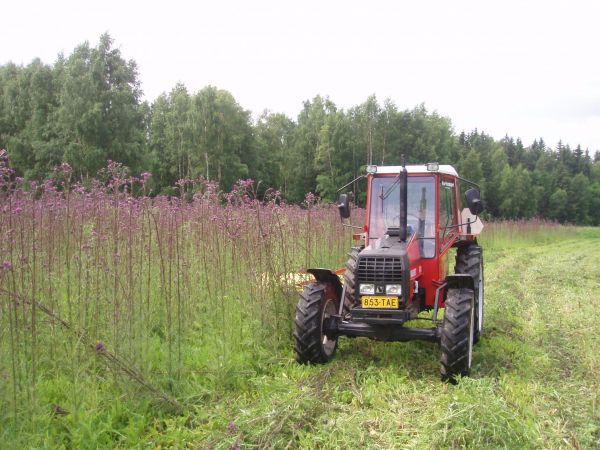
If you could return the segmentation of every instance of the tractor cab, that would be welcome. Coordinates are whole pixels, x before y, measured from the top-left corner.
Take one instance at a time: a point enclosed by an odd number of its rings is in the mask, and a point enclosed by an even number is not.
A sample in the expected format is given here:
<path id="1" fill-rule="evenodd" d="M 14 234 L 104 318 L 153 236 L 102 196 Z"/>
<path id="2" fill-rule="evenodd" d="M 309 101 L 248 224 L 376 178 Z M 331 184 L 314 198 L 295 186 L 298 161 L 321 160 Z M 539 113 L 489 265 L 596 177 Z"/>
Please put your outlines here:
<path id="1" fill-rule="evenodd" d="M 448 255 L 450 249 L 462 243 L 473 242 L 484 227 L 477 215 L 480 203 L 473 202 L 475 192 L 471 191 L 469 196 L 474 214 L 470 210 L 466 193 L 473 183 L 461 179 L 455 169 L 449 165 L 435 164 L 400 166 L 368 166 L 366 218 L 363 236 L 365 250 L 376 249 L 383 243 L 388 241 L 402 229 L 401 216 L 401 209 L 404 205 L 400 197 L 403 169 L 406 177 L 406 239 L 404 243 L 408 257 L 410 280 L 406 287 L 407 299 L 413 299 L 416 294 L 425 307 L 433 307 L 435 302 L 435 290 L 447 278 L 449 266 Z M 437 306 L 442 308 L 443 302 Z"/>
<path id="2" fill-rule="evenodd" d="M 442 378 L 451 379 L 457 375 L 468 373 L 471 363 L 472 347 L 482 333 L 483 315 L 483 266 L 482 251 L 475 239 L 484 227 L 478 216 L 482 208 L 478 186 L 460 177 L 452 166 L 432 163 L 424 165 L 392 166 L 367 166 L 367 192 L 365 222 L 359 235 L 362 245 L 351 249 L 343 277 L 328 269 L 309 269 L 317 282 L 307 286 L 299 301 L 296 318 L 296 351 L 299 362 L 324 362 L 332 356 L 338 336 L 363 336 L 386 341 L 405 341 L 417 339 L 443 343 L 448 339 L 455 339 L 457 322 L 446 318 L 457 313 L 463 321 L 460 332 L 466 343 L 460 350 L 453 349 L 450 354 L 442 352 Z M 320 323 L 302 323 L 309 304 L 319 304 Z M 338 206 L 342 220 L 350 217 L 349 194 L 341 194 Z M 404 324 L 414 320 L 426 320 L 432 322 L 432 328 L 408 327 Z M 449 257 L 451 248 L 457 248 L 454 274 L 449 271 Z M 320 334 L 310 342 L 303 332 L 316 326 Z M 439 318 L 442 307 L 445 311 L 444 320 Z"/>

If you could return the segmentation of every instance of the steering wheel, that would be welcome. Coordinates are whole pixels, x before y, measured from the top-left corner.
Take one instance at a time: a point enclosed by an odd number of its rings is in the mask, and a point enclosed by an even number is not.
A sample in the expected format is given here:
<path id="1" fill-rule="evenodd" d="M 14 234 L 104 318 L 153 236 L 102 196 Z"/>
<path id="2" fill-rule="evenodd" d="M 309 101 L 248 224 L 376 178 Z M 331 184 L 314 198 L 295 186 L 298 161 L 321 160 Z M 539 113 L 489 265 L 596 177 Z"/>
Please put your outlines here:
<path id="1" fill-rule="evenodd" d="M 415 214 L 409 213 L 407 213 L 407 223 L 412 226 L 414 232 L 415 231 L 416 232 L 419 221 L 419 217 Z M 400 220 L 400 215 L 398 214 L 392 218 L 391 223 L 392 225 L 399 224 Z M 408 218 L 411 218 L 415 220 L 408 220 Z M 386 222 L 386 226 L 388 225 L 388 221 L 384 221 Z"/>
<path id="2" fill-rule="evenodd" d="M 408 213 L 407 214 L 407 220 L 409 216 L 410 217 L 414 218 L 417 222 L 417 224 L 420 219 L 416 214 Z M 400 220 L 400 216 L 399 214 L 393 217 L 392 222 L 396 222 L 397 220 L 398 224 Z"/>

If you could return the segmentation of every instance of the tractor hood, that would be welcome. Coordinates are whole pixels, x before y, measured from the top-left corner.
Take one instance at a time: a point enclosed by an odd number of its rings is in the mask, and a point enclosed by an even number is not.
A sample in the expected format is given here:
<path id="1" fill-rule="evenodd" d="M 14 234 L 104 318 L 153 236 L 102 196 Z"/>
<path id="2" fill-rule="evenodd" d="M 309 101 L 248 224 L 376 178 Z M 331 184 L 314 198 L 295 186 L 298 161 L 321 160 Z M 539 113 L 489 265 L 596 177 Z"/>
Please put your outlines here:
<path id="1" fill-rule="evenodd" d="M 372 245 L 367 246 L 361 253 L 361 255 L 370 255 L 375 254 L 383 256 L 384 255 L 402 255 L 406 254 L 407 250 L 408 242 L 399 241 L 397 236 L 392 236 L 386 235 L 376 240 Z"/>

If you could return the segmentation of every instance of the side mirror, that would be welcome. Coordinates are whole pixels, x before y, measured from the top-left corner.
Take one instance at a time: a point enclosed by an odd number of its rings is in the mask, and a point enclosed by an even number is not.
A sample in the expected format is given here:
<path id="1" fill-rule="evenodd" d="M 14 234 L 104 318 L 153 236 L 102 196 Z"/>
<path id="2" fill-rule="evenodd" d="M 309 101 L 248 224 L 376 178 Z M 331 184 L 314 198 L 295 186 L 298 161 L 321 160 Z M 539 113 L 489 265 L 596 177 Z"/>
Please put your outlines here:
<path id="1" fill-rule="evenodd" d="M 472 215 L 479 215 L 483 210 L 483 204 L 482 204 L 479 190 L 475 188 L 469 188 L 465 193 L 466 201 L 468 207 Z"/>
<path id="2" fill-rule="evenodd" d="M 351 217 L 350 216 L 350 212 L 349 195 L 347 194 L 340 194 L 338 201 L 338 204 L 337 204 L 340 215 L 342 219 Z"/>

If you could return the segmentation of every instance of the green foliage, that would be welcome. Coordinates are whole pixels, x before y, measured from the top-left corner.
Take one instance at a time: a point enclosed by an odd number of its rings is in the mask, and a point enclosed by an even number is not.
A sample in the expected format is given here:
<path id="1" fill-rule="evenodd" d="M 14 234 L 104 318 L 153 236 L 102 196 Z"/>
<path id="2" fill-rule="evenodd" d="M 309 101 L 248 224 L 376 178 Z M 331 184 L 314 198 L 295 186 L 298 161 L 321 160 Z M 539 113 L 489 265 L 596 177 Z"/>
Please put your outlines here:
<path id="1" fill-rule="evenodd" d="M 60 57 L 53 66 L 47 66 L 36 60 L 26 67 L 10 65 L 2 68 L 0 79 L 3 107 L 0 114 L 3 124 L 0 145 L 9 148 L 12 163 L 18 171 L 28 179 L 42 179 L 50 175 L 56 165 L 67 161 L 73 168 L 75 176 L 81 180 L 93 175 L 110 160 L 120 161 L 136 170 L 145 164 L 142 152 L 144 148 L 143 117 L 140 110 L 140 91 L 135 61 L 124 61 L 109 35 L 102 35 L 98 47 L 92 48 L 86 43 L 77 47 L 68 59 Z"/>
<path id="2" fill-rule="evenodd" d="M 303 201 L 306 192 L 316 192 L 316 177 L 319 171 L 324 169 L 315 163 L 317 155 L 324 153 L 320 150 L 322 134 L 321 130 L 325 125 L 328 115 L 336 113 L 336 107 L 330 100 L 317 96 L 311 101 L 305 101 L 301 112 L 298 117 L 296 129 L 294 135 L 294 146 L 292 151 L 293 171 L 290 177 L 289 199 L 295 202 Z"/>
<path id="3" fill-rule="evenodd" d="M 535 195 L 531 195 L 531 178 L 529 172 L 520 165 L 512 169 L 509 165 L 505 165 L 500 175 L 499 195 L 502 200 L 499 208 L 500 216 L 511 219 L 518 218 L 531 218 L 535 213 L 537 208 Z"/>
<path id="4" fill-rule="evenodd" d="M 484 190 L 483 184 L 484 178 L 482 166 L 479 154 L 475 149 L 470 149 L 463 159 L 458 164 L 461 176 L 470 180 L 480 185 Z"/>
<path id="5" fill-rule="evenodd" d="M 328 116 L 325 125 L 321 128 L 320 139 L 321 144 L 315 158 L 315 163 L 318 174 L 316 178 L 317 184 L 317 192 L 325 199 L 329 201 L 333 201 L 337 199 L 337 190 L 353 178 L 355 172 L 352 163 L 352 159 L 348 155 L 347 150 L 351 144 L 351 129 L 343 113 L 339 112 Z"/>
<path id="6" fill-rule="evenodd" d="M 150 109 L 150 135 L 148 144 L 152 163 L 152 171 L 157 175 L 156 188 L 160 190 L 174 185 L 179 180 L 200 178 L 220 180 L 221 189 L 228 189 L 239 179 L 248 177 L 250 169 L 254 170 L 258 164 L 253 147 L 250 115 L 237 104 L 229 92 L 209 86 L 191 96 L 185 87 L 179 83 L 170 93 L 159 96 Z"/>
<path id="7" fill-rule="evenodd" d="M 88 180 L 110 159 L 126 165 L 134 172 L 148 171 L 154 174 L 148 185 L 151 193 L 175 194 L 177 181 L 205 179 L 217 181 L 221 190 L 228 190 L 237 179 L 251 178 L 258 181 L 258 196 L 276 190 L 288 201 L 300 203 L 310 191 L 329 201 L 335 200 L 339 188 L 363 173 L 365 164 L 400 164 L 402 154 L 408 163 L 438 162 L 457 166 L 461 175 L 481 185 L 487 216 L 497 218 L 518 218 L 539 217 L 581 224 L 600 225 L 597 203 L 597 185 L 600 181 L 600 151 L 591 158 L 589 150 L 578 146 L 574 149 L 560 141 L 553 150 L 541 138 L 526 147 L 520 139 L 507 135 L 498 141 L 478 130 L 456 134 L 450 120 L 426 109 L 423 104 L 402 111 L 390 98 L 380 102 L 374 94 L 360 104 L 345 110 L 339 109 L 331 99 L 318 95 L 302 104 L 302 109 L 295 120 L 278 113 L 264 113 L 253 121 L 250 113 L 239 105 L 231 93 L 210 85 L 192 94 L 180 83 L 148 104 L 141 101 L 141 91 L 135 62 L 123 58 L 110 36 L 102 35 L 96 48 L 84 43 L 67 56 L 60 55 L 52 66 L 36 60 L 24 68 L 10 63 L 0 67 L 0 148 L 7 148 L 13 165 L 19 175 L 29 179 L 44 180 L 64 161 L 73 167 L 73 180 Z M 355 183 L 349 187 L 358 203 L 364 204 L 366 183 Z"/>
<path id="8" fill-rule="evenodd" d="M 567 192 L 559 187 L 550 197 L 548 216 L 552 219 L 560 221 L 565 221 L 567 217 Z"/>
<path id="9" fill-rule="evenodd" d="M 284 197 L 289 198 L 290 178 L 295 169 L 293 164 L 292 151 L 295 129 L 295 123 L 283 114 L 279 113 L 271 114 L 264 112 L 259 118 L 254 128 L 256 140 L 256 157 L 257 157 L 255 178 L 261 181 L 261 188 L 265 190 L 270 187 L 280 192 Z"/>

